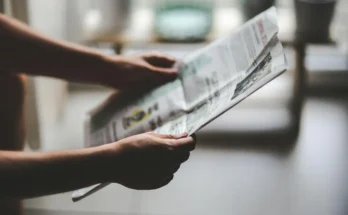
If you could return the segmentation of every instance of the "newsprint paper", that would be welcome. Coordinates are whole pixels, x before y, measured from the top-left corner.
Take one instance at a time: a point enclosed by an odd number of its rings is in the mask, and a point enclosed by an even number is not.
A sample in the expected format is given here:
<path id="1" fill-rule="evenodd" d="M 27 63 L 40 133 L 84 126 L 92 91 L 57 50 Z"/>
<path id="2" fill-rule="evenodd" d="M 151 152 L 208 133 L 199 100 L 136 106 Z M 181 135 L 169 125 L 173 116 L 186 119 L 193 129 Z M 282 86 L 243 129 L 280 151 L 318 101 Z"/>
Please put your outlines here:
<path id="1" fill-rule="evenodd" d="M 114 98 L 109 99 L 101 105 L 90 112 L 85 123 L 85 146 L 90 147 L 113 142 L 129 136 L 150 131 L 166 134 L 179 134 L 183 132 L 194 133 L 231 108 L 261 87 L 284 72 L 287 68 L 287 63 L 282 46 L 277 36 L 278 28 L 276 9 L 272 7 L 249 21 L 243 25 L 233 33 L 217 40 L 203 48 L 195 51 L 182 59 L 177 63 L 179 78 L 172 82 L 168 83 L 140 96 L 124 95 L 120 94 Z M 109 184 L 98 184 L 73 192 L 73 201 L 77 201 L 108 185 Z"/>

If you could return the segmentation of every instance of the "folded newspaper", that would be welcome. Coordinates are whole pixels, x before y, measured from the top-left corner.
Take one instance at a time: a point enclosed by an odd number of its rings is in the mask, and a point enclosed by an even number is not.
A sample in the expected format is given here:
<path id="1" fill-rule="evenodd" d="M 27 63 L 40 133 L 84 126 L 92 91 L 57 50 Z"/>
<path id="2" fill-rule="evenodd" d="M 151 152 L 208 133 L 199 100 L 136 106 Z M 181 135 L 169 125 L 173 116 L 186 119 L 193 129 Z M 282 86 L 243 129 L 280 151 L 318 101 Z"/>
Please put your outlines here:
<path id="1" fill-rule="evenodd" d="M 85 141 L 86 147 L 90 147 L 113 142 L 132 135 L 150 131 L 166 134 L 194 133 L 231 108 L 255 91 L 282 73 L 288 68 L 282 45 L 277 37 L 278 27 L 276 9 L 272 7 L 246 23 L 232 34 L 213 42 L 205 47 L 190 54 L 177 63 L 179 78 L 172 82 L 159 87 L 141 96 L 118 94 L 109 99 L 90 113 L 85 123 Z M 73 201 L 77 201 L 108 185 L 104 183 L 92 186 L 73 192 Z"/>

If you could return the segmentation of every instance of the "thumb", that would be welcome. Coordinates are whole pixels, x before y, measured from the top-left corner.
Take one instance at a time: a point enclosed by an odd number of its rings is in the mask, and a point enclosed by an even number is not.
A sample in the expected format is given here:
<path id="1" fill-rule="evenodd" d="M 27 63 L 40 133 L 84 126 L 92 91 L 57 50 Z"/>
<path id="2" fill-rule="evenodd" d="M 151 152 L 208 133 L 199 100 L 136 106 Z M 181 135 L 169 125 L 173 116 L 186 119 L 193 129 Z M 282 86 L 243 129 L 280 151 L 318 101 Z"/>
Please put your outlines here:
<path id="1" fill-rule="evenodd" d="M 154 66 L 150 64 L 147 64 L 147 67 L 151 70 L 157 73 L 159 73 L 165 75 L 177 76 L 178 70 L 177 68 L 173 67 L 162 67 Z"/>

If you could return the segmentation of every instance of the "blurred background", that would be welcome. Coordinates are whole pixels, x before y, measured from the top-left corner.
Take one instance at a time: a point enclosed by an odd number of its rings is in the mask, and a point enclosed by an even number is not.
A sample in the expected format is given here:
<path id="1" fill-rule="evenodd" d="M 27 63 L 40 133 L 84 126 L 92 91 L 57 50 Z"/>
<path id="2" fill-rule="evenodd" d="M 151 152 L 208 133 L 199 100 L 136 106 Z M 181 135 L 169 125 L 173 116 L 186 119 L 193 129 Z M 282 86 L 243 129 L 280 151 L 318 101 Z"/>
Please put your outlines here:
<path id="1" fill-rule="evenodd" d="M 21 20 L 45 35 L 89 46 L 106 53 L 128 55 L 140 52 L 159 51 L 180 58 L 222 36 L 232 32 L 249 19 L 273 5 L 277 7 L 280 29 L 279 36 L 285 48 L 290 67 L 288 71 L 197 133 L 198 145 L 188 162 L 184 164 L 170 185 L 155 191 L 133 191 L 117 185 L 112 185 L 77 203 L 72 203 L 70 193 L 25 200 L 25 211 L 27 215 L 37 214 L 58 215 L 109 214 L 184 215 L 239 214 L 308 214 L 348 214 L 348 83 L 348 0 L 169 0 L 1 0 L 0 10 Z M 104 100 L 114 90 L 92 85 L 84 85 L 43 77 L 32 77 L 29 82 L 27 110 L 28 114 L 27 127 L 28 133 L 26 151 L 47 151 L 79 148 L 83 147 L 83 122 L 86 112 Z"/>

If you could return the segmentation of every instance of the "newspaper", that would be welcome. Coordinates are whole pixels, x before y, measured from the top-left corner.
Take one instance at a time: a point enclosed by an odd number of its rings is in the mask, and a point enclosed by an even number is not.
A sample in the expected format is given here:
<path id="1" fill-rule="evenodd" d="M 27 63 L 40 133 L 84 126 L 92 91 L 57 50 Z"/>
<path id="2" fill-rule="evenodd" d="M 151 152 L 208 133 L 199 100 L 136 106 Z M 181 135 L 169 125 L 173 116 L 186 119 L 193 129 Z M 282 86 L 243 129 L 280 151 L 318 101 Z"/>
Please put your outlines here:
<path id="1" fill-rule="evenodd" d="M 166 134 L 194 133 L 241 101 L 258 89 L 282 73 L 288 68 L 282 45 L 277 37 L 278 29 L 276 9 L 272 7 L 246 23 L 232 34 L 217 40 L 205 47 L 190 54 L 178 62 L 179 79 L 159 87 L 144 95 L 132 95 L 118 94 L 109 99 L 90 113 L 85 124 L 85 141 L 86 147 L 90 147 L 113 142 L 132 135 L 150 131 Z M 75 202 L 104 187 L 109 184 L 99 184 L 73 192 L 72 198 Z"/>

